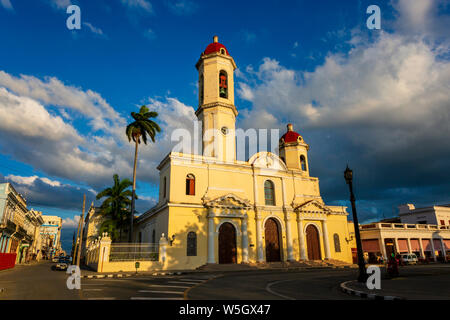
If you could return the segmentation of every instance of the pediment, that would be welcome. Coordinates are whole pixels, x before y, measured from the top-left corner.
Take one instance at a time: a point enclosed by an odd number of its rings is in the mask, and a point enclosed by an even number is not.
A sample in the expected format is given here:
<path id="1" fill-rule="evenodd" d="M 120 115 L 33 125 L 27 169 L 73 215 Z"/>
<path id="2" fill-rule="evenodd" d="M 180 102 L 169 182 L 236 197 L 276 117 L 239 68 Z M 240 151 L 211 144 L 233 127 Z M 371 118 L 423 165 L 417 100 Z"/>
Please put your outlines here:
<path id="1" fill-rule="evenodd" d="M 252 207 L 249 200 L 245 199 L 243 199 L 233 194 L 227 194 L 211 200 L 207 198 L 203 198 L 203 202 L 205 207 L 212 207 L 232 209 L 249 209 Z"/>
<path id="2" fill-rule="evenodd" d="M 269 152 L 259 152 L 251 157 L 249 160 L 249 163 L 256 167 L 267 169 L 282 170 L 287 170 L 287 169 L 284 163 L 276 154 Z"/>
<path id="3" fill-rule="evenodd" d="M 325 213 L 331 212 L 331 210 L 318 200 L 310 200 L 298 205 L 297 204 L 293 204 L 294 210 L 296 210 L 302 212 L 311 212 L 315 213 L 316 212 L 321 212 L 319 213 L 327 212 Z"/>

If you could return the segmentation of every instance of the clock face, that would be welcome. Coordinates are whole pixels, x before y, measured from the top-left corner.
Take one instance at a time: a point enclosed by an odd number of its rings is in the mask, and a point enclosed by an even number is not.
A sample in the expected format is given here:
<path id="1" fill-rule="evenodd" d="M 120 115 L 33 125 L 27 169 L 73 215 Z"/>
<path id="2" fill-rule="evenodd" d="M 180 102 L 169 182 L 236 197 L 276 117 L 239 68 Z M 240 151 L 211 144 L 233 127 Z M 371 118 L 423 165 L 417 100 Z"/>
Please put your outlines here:
<path id="1" fill-rule="evenodd" d="M 230 130 L 226 127 L 222 127 L 221 130 L 221 132 L 225 135 L 227 135 L 229 131 Z"/>

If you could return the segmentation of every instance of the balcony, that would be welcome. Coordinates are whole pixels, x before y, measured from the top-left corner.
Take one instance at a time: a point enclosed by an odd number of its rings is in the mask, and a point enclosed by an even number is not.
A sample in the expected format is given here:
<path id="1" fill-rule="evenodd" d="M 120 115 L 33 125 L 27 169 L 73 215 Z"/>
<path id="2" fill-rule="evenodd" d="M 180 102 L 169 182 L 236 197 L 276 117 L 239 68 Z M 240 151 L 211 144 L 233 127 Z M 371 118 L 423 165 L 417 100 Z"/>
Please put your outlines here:
<path id="1" fill-rule="evenodd" d="M 390 223 L 371 223 L 373 224 L 361 225 L 360 226 L 360 230 L 377 230 L 381 229 L 398 230 L 431 230 L 435 231 L 440 230 L 449 230 L 450 232 L 450 226 L 442 225 L 438 226 L 438 225 L 413 224 Z"/>

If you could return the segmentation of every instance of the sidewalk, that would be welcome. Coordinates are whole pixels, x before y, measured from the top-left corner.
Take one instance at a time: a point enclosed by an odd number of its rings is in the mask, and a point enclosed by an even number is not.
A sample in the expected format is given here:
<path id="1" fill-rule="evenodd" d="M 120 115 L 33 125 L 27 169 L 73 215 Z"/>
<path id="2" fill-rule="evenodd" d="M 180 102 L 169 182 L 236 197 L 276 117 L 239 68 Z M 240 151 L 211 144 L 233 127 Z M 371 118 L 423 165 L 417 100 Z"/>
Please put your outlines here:
<path id="1" fill-rule="evenodd" d="M 382 268 L 381 289 L 369 290 L 365 283 L 359 283 L 356 281 L 349 281 L 341 284 L 341 288 L 344 292 L 360 296 L 371 299 L 381 299 L 384 297 L 385 300 L 399 299 L 416 300 L 450 300 L 450 268 L 445 266 L 435 266 L 428 268 L 418 268 L 412 267 L 404 268 L 400 268 L 400 277 L 389 279 Z"/>

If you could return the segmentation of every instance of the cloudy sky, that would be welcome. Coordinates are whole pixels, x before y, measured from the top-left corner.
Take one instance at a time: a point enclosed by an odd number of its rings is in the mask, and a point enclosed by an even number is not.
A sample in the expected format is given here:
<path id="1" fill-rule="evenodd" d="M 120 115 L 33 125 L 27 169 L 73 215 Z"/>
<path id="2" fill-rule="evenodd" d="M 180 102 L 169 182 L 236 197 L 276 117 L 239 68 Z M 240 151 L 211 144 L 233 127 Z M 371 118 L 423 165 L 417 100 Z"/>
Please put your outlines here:
<path id="1" fill-rule="evenodd" d="M 283 131 L 289 121 L 311 146 L 309 154 L 311 174 L 320 178 L 321 193 L 326 203 L 347 205 L 348 192 L 342 175 L 347 162 L 354 170 L 359 213 L 363 222 L 395 215 L 398 204 L 409 202 L 421 206 L 450 203 L 450 0 L 332 1 L 284 1 L 282 5 L 274 1 L 220 2 L 192 0 L 35 0 L 0 0 L 0 168 L 0 181 L 11 181 L 27 198 L 29 207 L 65 218 L 65 239 L 69 239 L 81 209 L 83 193 L 87 194 L 89 205 L 97 192 L 111 184 L 114 172 L 122 178 L 132 176 L 133 147 L 125 137 L 124 126 L 131 120 L 129 114 L 143 104 L 160 113 L 159 122 L 163 130 L 155 143 L 141 148 L 138 172 L 138 210 L 143 211 L 154 205 L 158 191 L 156 167 L 171 148 L 170 135 L 175 128 L 190 126 L 197 104 L 197 72 L 194 66 L 200 54 L 217 34 L 237 63 L 236 81 L 238 117 L 237 127 L 245 128 L 277 128 Z M 72 3 L 81 7 L 82 30 L 67 30 L 67 8 Z M 366 25 L 368 5 L 377 4 L 381 9 L 381 30 L 369 30 Z"/>

